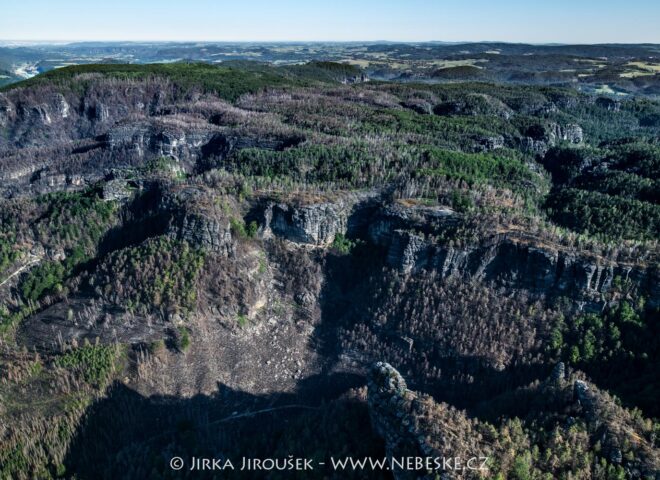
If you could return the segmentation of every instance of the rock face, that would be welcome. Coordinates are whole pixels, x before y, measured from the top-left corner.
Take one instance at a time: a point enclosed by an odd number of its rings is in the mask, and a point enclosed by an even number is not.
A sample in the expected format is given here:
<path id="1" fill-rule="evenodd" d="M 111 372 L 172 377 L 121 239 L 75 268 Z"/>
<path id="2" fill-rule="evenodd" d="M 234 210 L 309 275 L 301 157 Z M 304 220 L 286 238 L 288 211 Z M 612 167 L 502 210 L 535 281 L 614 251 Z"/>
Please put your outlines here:
<path id="1" fill-rule="evenodd" d="M 435 240 L 434 235 L 460 222 L 460 216 L 447 208 L 409 207 L 394 204 L 383 208 L 372 218 L 368 230 L 369 238 L 373 243 L 386 249 L 386 260 L 388 265 L 405 273 L 414 273 L 421 270 L 435 270 L 444 278 L 452 277 L 475 278 L 491 281 L 516 288 L 524 288 L 537 292 L 588 295 L 606 292 L 611 288 L 615 278 L 630 279 L 648 291 L 649 302 L 653 305 L 660 303 L 657 285 L 658 272 L 605 261 L 593 257 L 576 255 L 573 251 L 544 245 L 533 237 L 515 231 L 495 234 L 474 244 L 458 247 Z"/>
<path id="2" fill-rule="evenodd" d="M 369 82 L 370 78 L 366 74 L 362 73 L 362 74 L 351 76 L 346 76 L 340 79 L 341 84 L 355 84 Z"/>
<path id="3" fill-rule="evenodd" d="M 344 234 L 356 232 L 364 228 L 369 219 L 371 213 L 375 208 L 376 193 L 351 193 L 332 200 L 305 200 L 288 203 L 268 203 L 263 214 L 267 235 L 271 233 L 297 243 L 319 246 L 325 246 L 330 245 L 338 234 Z"/>
<path id="4" fill-rule="evenodd" d="M 393 264 L 399 263 L 399 268 L 405 271 L 411 271 L 417 268 L 432 268 L 438 270 L 445 277 L 456 275 L 481 278 L 520 288 L 527 288 L 533 291 L 576 293 L 602 293 L 609 290 L 615 277 L 627 278 L 632 274 L 638 277 L 642 276 L 642 272 L 632 272 L 629 268 L 613 264 L 604 265 L 591 258 L 578 257 L 568 252 L 540 248 L 519 238 L 513 234 L 494 235 L 494 237 L 477 247 L 456 249 L 422 242 L 409 236 L 404 248 L 397 242 L 393 243 L 394 251 L 389 251 L 388 260 Z M 421 261 L 411 263 L 411 259 L 418 259 Z M 409 253 L 412 249 L 414 256 Z"/>
<path id="5" fill-rule="evenodd" d="M 570 250 L 546 244 L 532 236 L 515 231 L 498 233 L 461 247 L 437 239 L 445 231 L 460 224 L 463 217 L 447 207 L 412 206 L 397 202 L 379 207 L 375 196 L 350 194 L 337 199 L 317 201 L 267 202 L 258 220 L 264 236 L 275 235 L 296 243 L 317 246 L 329 246 L 338 234 L 354 235 L 362 231 L 372 244 L 384 249 L 387 265 L 409 275 L 424 270 L 435 270 L 443 278 L 453 277 L 491 281 L 514 288 L 525 288 L 533 292 L 593 296 L 609 291 L 616 277 L 632 280 L 647 290 L 650 305 L 660 304 L 660 292 L 657 286 L 658 272 L 577 254 Z"/>
<path id="6" fill-rule="evenodd" d="M 79 178 L 82 184 L 88 185 L 103 179 L 113 170 L 119 170 L 147 164 L 150 160 L 166 157 L 176 160 L 178 169 L 188 172 L 200 172 L 216 167 L 234 151 L 244 148 L 279 149 L 288 142 L 286 138 L 257 137 L 227 134 L 222 128 L 193 119 L 184 122 L 171 118 L 145 118 L 112 124 L 110 119 L 103 134 L 91 139 L 72 141 L 68 136 L 67 130 L 74 114 L 61 94 L 53 100 L 56 105 L 46 104 L 33 106 L 21 115 L 30 117 L 29 128 L 20 138 L 27 143 L 39 141 L 43 143 L 43 138 L 54 138 L 53 146 L 34 148 L 29 157 L 9 154 L 0 159 L 0 195 L 9 196 L 46 193 L 60 189 L 68 189 L 74 186 L 73 177 Z M 5 110 L 0 96 L 0 122 L 11 117 L 14 107 L 5 100 Z M 37 124 L 48 130 L 48 133 L 39 133 L 41 128 Z M 4 141 L 0 135 L 0 148 Z M 49 180 L 45 180 L 46 176 L 54 176 Z"/>
<path id="7" fill-rule="evenodd" d="M 537 115 L 541 116 L 548 115 L 555 113 L 559 111 L 557 105 L 552 102 L 549 102 L 542 105 L 536 109 L 534 113 Z"/>
<path id="8" fill-rule="evenodd" d="M 585 418 L 594 430 L 599 430 L 603 450 L 612 464 L 621 464 L 623 460 L 621 449 L 619 448 L 620 440 L 618 432 L 619 428 L 613 428 L 605 411 L 608 410 L 606 403 L 599 397 L 598 392 L 594 392 L 586 382 L 582 380 L 575 380 L 573 384 L 574 399 L 579 405 Z M 634 465 L 634 468 L 638 468 L 642 465 Z"/>
<path id="9" fill-rule="evenodd" d="M 65 97 L 60 93 L 49 93 L 40 98 L 40 103 L 33 103 L 29 104 L 19 103 L 17 108 L 6 96 L 0 96 L 0 125 L 4 126 L 8 126 L 10 122 L 15 122 L 27 124 L 31 127 L 47 127 L 51 128 L 56 123 L 68 118 L 70 114 L 70 107 Z"/>
<path id="10" fill-rule="evenodd" d="M 320 203 L 311 205 L 303 205 L 296 207 L 283 204 L 277 204 L 272 206 L 272 217 L 271 228 L 273 232 L 295 242 L 316 245 L 328 245 L 332 243 L 338 233 L 345 233 L 347 228 L 348 211 L 343 206 L 332 203 Z"/>
<path id="11" fill-rule="evenodd" d="M 408 391 L 406 383 L 398 371 L 389 364 L 384 362 L 378 362 L 371 368 L 368 378 L 368 402 L 371 421 L 375 432 L 385 440 L 387 458 L 403 456 L 424 456 L 432 454 L 432 448 L 422 440 L 419 442 L 413 414 L 413 402 L 415 398 L 414 394 Z M 396 480 L 419 478 L 419 472 L 397 469 L 393 471 Z"/>
<path id="12" fill-rule="evenodd" d="M 424 237 L 409 231 L 401 230 L 395 230 L 391 239 L 392 242 L 388 251 L 387 260 L 390 265 L 398 265 L 399 269 L 407 273 L 411 272 L 414 269 L 428 267 L 431 259 Z"/>
<path id="13" fill-rule="evenodd" d="M 167 118 L 160 118 L 136 122 L 131 122 L 114 126 L 102 137 L 105 146 L 112 151 L 120 151 L 125 155 L 141 158 L 170 157 L 180 162 L 190 170 L 205 170 L 214 166 L 213 161 L 225 159 L 234 151 L 246 148 L 281 149 L 287 140 L 267 137 L 259 138 L 244 136 L 228 135 L 220 128 L 194 120 L 184 124 Z"/>
<path id="14" fill-rule="evenodd" d="M 582 143 L 584 139 L 584 135 L 582 127 L 576 124 L 568 124 L 564 126 L 557 125 L 555 128 L 555 139 L 558 140 L 567 141 L 571 143 L 576 144 Z"/>
<path id="15" fill-rule="evenodd" d="M 60 93 L 53 94 L 53 101 L 56 112 L 60 118 L 65 119 L 69 117 L 70 107 L 64 96 Z"/>
<path id="16" fill-rule="evenodd" d="M 590 418 L 593 414 L 594 406 L 594 401 L 590 392 L 588 385 L 584 381 L 580 380 L 575 380 L 574 385 L 575 399 L 578 401 L 585 411 L 585 412 Z"/>
<path id="17" fill-rule="evenodd" d="M 231 255 L 234 251 L 234 245 L 232 236 L 230 219 L 218 204 L 212 192 L 199 188 L 190 187 L 182 190 L 176 190 L 165 194 L 161 206 L 162 210 L 171 217 L 166 231 L 167 235 L 178 240 L 185 240 L 192 246 L 205 249 L 226 256 Z"/>
<path id="18" fill-rule="evenodd" d="M 435 229 L 456 225 L 460 222 L 460 216 L 448 207 L 429 207 L 422 205 L 409 205 L 402 201 L 385 205 L 371 218 L 368 231 L 370 239 L 378 246 L 387 246 L 391 241 L 393 232 L 399 229 L 409 229 L 425 234 L 432 233 Z"/>
<path id="19" fill-rule="evenodd" d="M 409 207 L 399 204 L 393 204 L 385 207 L 377 214 L 369 226 L 369 238 L 373 243 L 387 249 L 387 264 L 404 272 L 409 273 L 422 269 L 438 269 L 447 277 L 457 272 L 453 271 L 464 267 L 463 254 L 454 255 L 448 251 L 441 254 L 435 246 L 435 242 L 427 237 L 432 233 L 457 224 L 460 220 L 459 216 L 450 209 L 442 207 L 435 208 L 420 206 Z"/>
<path id="20" fill-rule="evenodd" d="M 168 231 L 168 235 L 179 240 L 185 240 L 191 245 L 219 253 L 228 256 L 233 252 L 233 247 L 230 223 L 228 219 L 220 219 L 197 213 L 187 213 L 171 221 Z"/>
<path id="21" fill-rule="evenodd" d="M 468 94 L 464 99 L 439 103 L 433 109 L 433 113 L 443 116 L 452 115 L 466 115 L 470 116 L 481 115 L 494 115 L 507 120 L 513 116 L 514 111 L 500 100 L 485 94 Z"/>
<path id="22" fill-rule="evenodd" d="M 584 142 L 584 135 L 582 127 L 576 124 L 571 124 L 561 125 L 556 123 L 552 123 L 546 126 L 540 125 L 533 126 L 528 129 L 527 135 L 520 140 L 520 148 L 525 151 L 541 156 L 545 154 L 549 148 L 562 141 L 577 144 Z"/>
<path id="23" fill-rule="evenodd" d="M 456 470 L 449 464 L 429 462 L 425 464 L 401 464 L 401 459 L 408 457 L 435 459 L 455 457 L 459 453 L 466 458 L 485 459 L 490 448 L 474 430 L 474 424 L 461 412 L 445 404 L 438 404 L 430 397 L 408 390 L 405 381 L 398 371 L 388 363 L 378 362 L 371 369 L 368 376 L 367 398 L 372 426 L 375 432 L 384 439 L 391 470 L 396 480 L 466 478 L 489 478 L 488 471 L 475 464 L 474 470 L 467 472 Z"/>
<path id="24" fill-rule="evenodd" d="M 91 184 L 111 168 L 127 168 L 143 165 L 149 160 L 160 157 L 172 157 L 186 172 L 200 172 L 215 167 L 235 150 L 248 147 L 276 149 L 291 145 L 300 140 L 299 136 L 293 139 L 288 137 L 289 132 L 249 134 L 233 127 L 211 122 L 213 115 L 230 108 L 225 104 L 201 101 L 196 103 L 181 98 L 181 93 L 174 91 L 169 83 L 160 78 L 143 82 L 95 82 L 93 88 L 81 96 L 78 92 L 49 85 L 26 89 L 16 89 L 0 94 L 0 148 L 3 152 L 0 180 L 0 195 L 8 196 L 21 195 L 32 182 L 32 173 L 46 168 L 54 175 L 70 175 L 72 171 L 82 176 L 87 184 Z M 20 182 L 2 182 L 7 175 Z M 59 182 L 60 187 L 67 188 L 66 182 Z M 36 193 L 44 193 L 39 187 L 35 187 Z M 25 152 L 24 148 L 30 148 L 29 157 Z"/>
<path id="25" fill-rule="evenodd" d="M 31 173 L 31 191 L 36 194 L 44 194 L 62 190 L 72 191 L 79 190 L 89 183 L 103 179 L 102 174 L 91 176 L 85 178 L 81 175 L 75 174 L 65 174 L 53 172 L 46 168 Z"/>
<path id="26" fill-rule="evenodd" d="M 151 121 L 121 125 L 111 128 L 104 137 L 107 146 L 111 149 L 125 149 L 132 150 L 139 158 L 149 154 L 156 157 L 165 156 L 194 163 L 201 155 L 201 148 L 210 141 L 214 132 L 208 128 L 181 127 L 158 121 Z"/>

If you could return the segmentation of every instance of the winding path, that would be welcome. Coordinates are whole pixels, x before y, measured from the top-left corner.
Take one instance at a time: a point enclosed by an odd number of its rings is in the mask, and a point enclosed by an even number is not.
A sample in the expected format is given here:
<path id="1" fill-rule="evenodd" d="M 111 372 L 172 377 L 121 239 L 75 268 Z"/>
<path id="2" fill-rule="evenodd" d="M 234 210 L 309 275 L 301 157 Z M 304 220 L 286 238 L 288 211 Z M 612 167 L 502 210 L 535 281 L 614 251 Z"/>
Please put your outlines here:
<path id="1" fill-rule="evenodd" d="M 5 284 L 15 276 L 19 274 L 32 265 L 41 261 L 41 257 L 36 256 L 29 254 L 30 260 L 11 274 L 4 280 L 0 283 L 0 287 L 4 286 Z"/>

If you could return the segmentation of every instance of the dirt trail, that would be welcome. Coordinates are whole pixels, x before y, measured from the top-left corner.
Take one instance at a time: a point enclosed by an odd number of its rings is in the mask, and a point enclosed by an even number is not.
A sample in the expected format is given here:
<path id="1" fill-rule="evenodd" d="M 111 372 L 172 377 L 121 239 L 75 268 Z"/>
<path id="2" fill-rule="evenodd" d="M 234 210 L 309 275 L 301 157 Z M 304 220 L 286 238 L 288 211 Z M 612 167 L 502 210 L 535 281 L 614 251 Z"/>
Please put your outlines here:
<path id="1" fill-rule="evenodd" d="M 14 277 L 18 275 L 28 268 L 35 264 L 40 262 L 43 258 L 41 257 L 29 254 L 29 261 L 23 265 L 11 274 L 0 283 L 0 287 L 4 286 L 8 282 Z"/>

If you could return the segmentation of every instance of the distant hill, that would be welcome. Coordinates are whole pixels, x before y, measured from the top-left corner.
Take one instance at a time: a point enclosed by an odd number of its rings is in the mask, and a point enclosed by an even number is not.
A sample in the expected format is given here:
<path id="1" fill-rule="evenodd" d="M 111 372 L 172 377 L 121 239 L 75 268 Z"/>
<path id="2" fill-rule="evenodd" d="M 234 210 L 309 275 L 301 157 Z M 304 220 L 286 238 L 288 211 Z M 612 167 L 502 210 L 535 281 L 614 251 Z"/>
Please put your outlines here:
<path id="1" fill-rule="evenodd" d="M 365 75 L 375 80 L 424 81 L 468 81 L 481 78 L 505 82 L 549 85 L 554 84 L 572 84 L 579 90 L 655 96 L 659 88 L 660 46 L 651 44 L 551 45 L 512 44 L 499 42 L 447 43 L 348 42 L 344 43 L 248 43 L 104 42 L 79 42 L 59 45 L 38 44 L 0 47 L 0 69 L 12 73 L 3 83 L 11 83 L 32 75 L 75 64 L 119 63 L 140 64 L 177 62 L 219 64 L 250 61 L 279 66 L 293 66 L 306 65 L 302 76 L 324 81 L 342 78 L 346 81 L 358 81 L 358 74 L 347 67 L 329 67 L 330 64 L 358 66 Z M 480 72 L 468 67 L 480 67 Z"/>

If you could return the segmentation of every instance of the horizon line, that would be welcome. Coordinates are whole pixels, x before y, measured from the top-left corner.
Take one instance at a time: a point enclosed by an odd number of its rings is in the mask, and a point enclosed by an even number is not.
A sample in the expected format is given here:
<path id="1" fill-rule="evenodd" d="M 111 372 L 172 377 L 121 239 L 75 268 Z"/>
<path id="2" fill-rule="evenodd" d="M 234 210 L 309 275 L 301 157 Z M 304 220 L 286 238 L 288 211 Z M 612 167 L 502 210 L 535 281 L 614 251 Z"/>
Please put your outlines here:
<path id="1" fill-rule="evenodd" d="M 186 44 L 190 43 L 207 44 L 219 44 L 223 43 L 236 44 L 299 44 L 329 43 L 342 44 L 359 43 L 364 44 L 368 43 L 379 44 L 387 43 L 406 44 L 451 44 L 455 45 L 484 43 L 541 46 L 562 46 L 617 45 L 656 45 L 660 46 L 660 42 L 656 43 L 652 42 L 572 42 L 565 43 L 560 41 L 542 42 L 509 41 L 503 40 L 462 40 L 458 41 L 446 40 L 390 40 L 386 39 L 372 40 L 174 40 L 152 39 L 133 40 L 129 39 L 122 40 L 86 39 L 46 40 L 0 39 L 0 43 L 63 45 L 82 43 L 132 43 L 136 44 L 159 43 Z"/>

